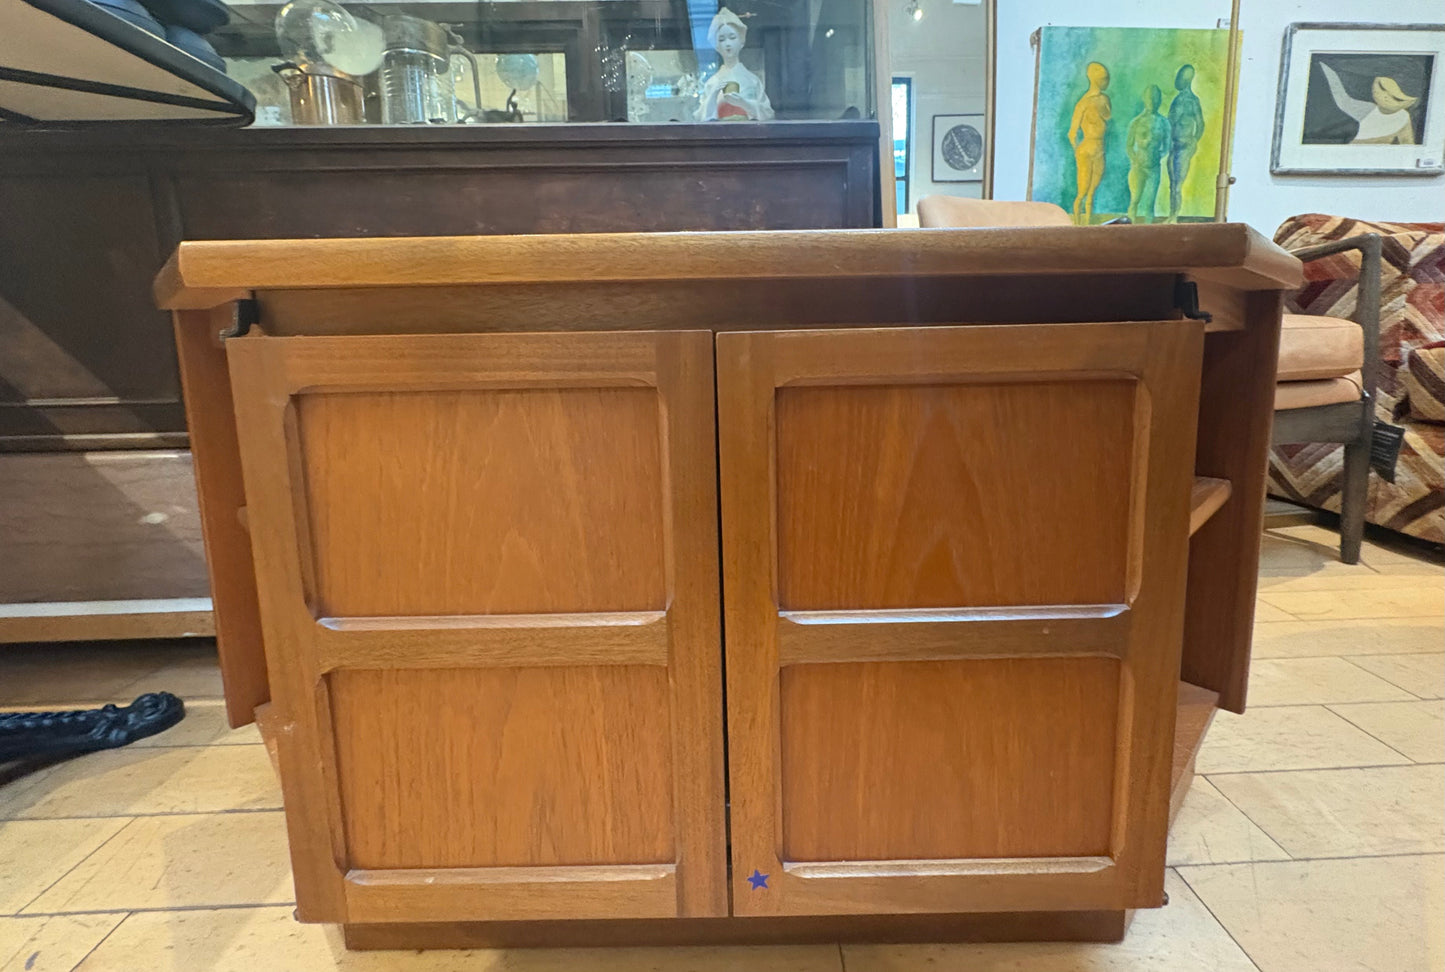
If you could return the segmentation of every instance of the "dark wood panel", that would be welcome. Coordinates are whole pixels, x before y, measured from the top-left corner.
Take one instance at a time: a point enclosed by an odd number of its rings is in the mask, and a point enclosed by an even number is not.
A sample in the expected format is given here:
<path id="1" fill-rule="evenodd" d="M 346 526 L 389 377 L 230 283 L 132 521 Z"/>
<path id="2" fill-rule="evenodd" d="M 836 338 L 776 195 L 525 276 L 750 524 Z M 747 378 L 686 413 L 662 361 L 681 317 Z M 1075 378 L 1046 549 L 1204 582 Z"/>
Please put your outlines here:
<path id="1" fill-rule="evenodd" d="M 175 357 L 167 315 L 156 310 L 149 283 L 172 241 L 158 238 L 146 173 L 119 167 L 92 174 L 6 174 L 0 180 L 0 340 L 6 351 L 0 358 L 0 402 L 0 434 L 42 435 L 49 433 L 181 430 Z M 87 422 L 77 409 L 90 405 L 97 421 Z"/>
<path id="2" fill-rule="evenodd" d="M 195 132 L 93 130 L 65 132 L 0 131 L 0 338 L 8 352 L 0 362 L 0 434 L 9 449 L 71 449 L 82 446 L 131 448 L 176 443 L 177 439 L 136 439 L 144 433 L 184 434 L 170 325 L 154 308 L 150 281 L 179 240 L 368 236 L 863 227 L 875 223 L 877 124 L 871 120 L 750 125 L 618 125 L 298 128 Z"/>
<path id="3" fill-rule="evenodd" d="M 879 915 L 853 914 L 843 916 L 640 920 L 479 922 L 396 924 L 347 924 L 344 929 L 346 947 L 353 950 L 444 948 L 456 949 L 699 945 L 764 945 L 1054 941 L 1119 942 L 1124 936 L 1132 911 L 1033 911 L 974 914 Z"/>
<path id="4" fill-rule="evenodd" d="M 733 280 L 635 283 L 584 282 L 563 288 L 547 284 L 490 284 L 485 287 L 429 287 L 425 315 L 417 314 L 413 291 L 385 288 L 269 291 L 259 296 L 262 318 L 270 334 L 466 332 L 470 331 L 671 329 L 682 319 L 699 328 L 745 330 L 862 324 L 1091 322 L 1165 319 L 1175 314 L 1173 274 L 1061 274 L 1042 287 L 1036 277 L 1016 276 L 893 279 L 870 277 L 835 277 L 817 281 L 755 278 L 742 288 Z"/>
<path id="5" fill-rule="evenodd" d="M 416 159 L 398 160 L 399 168 L 337 177 L 336 173 L 317 171 L 181 175 L 176 183 L 187 239 L 252 239 L 310 237 L 478 235 L 591 232 L 835 228 L 862 225 L 850 205 L 848 160 L 737 161 L 717 160 L 684 164 L 637 159 L 620 165 L 584 164 L 580 157 L 573 165 L 545 164 L 512 168 L 476 166 L 467 171 L 427 171 Z"/>
<path id="6" fill-rule="evenodd" d="M 0 558 L 0 602 L 110 600 L 207 596 L 208 586 L 190 453 L 172 451 L 0 455 L 0 533 L 5 553 Z"/>

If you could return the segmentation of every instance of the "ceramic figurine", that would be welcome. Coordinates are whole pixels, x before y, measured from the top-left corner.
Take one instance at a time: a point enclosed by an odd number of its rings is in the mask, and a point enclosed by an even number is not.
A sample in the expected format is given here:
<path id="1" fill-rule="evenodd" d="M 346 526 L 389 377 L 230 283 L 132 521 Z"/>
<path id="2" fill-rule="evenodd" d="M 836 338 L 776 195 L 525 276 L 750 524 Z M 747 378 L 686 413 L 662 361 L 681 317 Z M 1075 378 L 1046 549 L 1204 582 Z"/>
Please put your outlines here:
<path id="1" fill-rule="evenodd" d="M 746 120 L 765 121 L 774 118 L 774 112 L 761 80 L 740 62 L 740 54 L 745 44 L 747 28 L 735 13 L 724 7 L 719 9 L 709 28 L 708 40 L 722 58 L 722 64 L 703 86 L 699 118 L 703 120 L 742 121 Z"/>

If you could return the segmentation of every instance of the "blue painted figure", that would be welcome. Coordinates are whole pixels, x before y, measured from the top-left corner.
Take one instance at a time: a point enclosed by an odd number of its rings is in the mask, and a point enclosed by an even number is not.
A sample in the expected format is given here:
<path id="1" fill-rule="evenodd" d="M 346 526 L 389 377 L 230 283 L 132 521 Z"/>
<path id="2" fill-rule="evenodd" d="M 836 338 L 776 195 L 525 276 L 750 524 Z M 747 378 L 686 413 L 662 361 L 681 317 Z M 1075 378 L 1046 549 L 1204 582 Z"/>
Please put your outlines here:
<path id="1" fill-rule="evenodd" d="M 1130 163 L 1128 182 L 1130 192 L 1129 217 L 1132 222 L 1153 223 L 1161 179 L 1161 165 L 1171 146 L 1170 125 L 1159 112 L 1162 101 L 1162 93 L 1159 87 L 1151 84 L 1144 91 L 1142 111 L 1132 121 L 1127 131 L 1126 150 Z"/>
<path id="2" fill-rule="evenodd" d="M 1181 208 L 1183 186 L 1204 130 L 1204 117 L 1198 96 L 1191 90 L 1196 71 L 1192 64 L 1185 64 L 1178 70 L 1175 80 L 1176 95 L 1171 103 L 1168 114 L 1171 137 L 1171 144 L 1168 161 L 1170 183 L 1169 192 L 1170 201 L 1169 222 L 1176 222 Z"/>
<path id="3" fill-rule="evenodd" d="M 760 873 L 756 868 L 753 873 L 747 878 L 752 890 L 767 889 L 767 882 L 769 875 Z"/>

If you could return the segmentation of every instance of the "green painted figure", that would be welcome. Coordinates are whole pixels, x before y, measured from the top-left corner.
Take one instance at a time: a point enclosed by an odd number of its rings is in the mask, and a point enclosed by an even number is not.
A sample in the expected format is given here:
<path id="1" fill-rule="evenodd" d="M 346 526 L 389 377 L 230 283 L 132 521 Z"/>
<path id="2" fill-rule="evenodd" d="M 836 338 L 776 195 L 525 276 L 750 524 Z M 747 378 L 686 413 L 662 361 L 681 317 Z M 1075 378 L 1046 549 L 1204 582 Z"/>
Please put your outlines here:
<path id="1" fill-rule="evenodd" d="M 1131 222 L 1153 223 L 1161 179 L 1161 164 L 1171 148 L 1170 123 L 1158 112 L 1162 102 L 1162 93 L 1159 87 L 1151 84 L 1144 91 L 1143 108 L 1137 117 L 1132 120 L 1127 131 L 1125 148 L 1130 162 L 1128 177 L 1130 200 L 1128 214 Z"/>
<path id="2" fill-rule="evenodd" d="M 1170 105 L 1168 115 L 1171 138 L 1168 165 L 1170 183 L 1169 190 L 1169 222 L 1177 222 L 1182 203 L 1183 187 L 1204 130 L 1204 118 L 1200 101 L 1191 88 L 1196 72 L 1192 64 L 1185 64 L 1178 71 L 1175 78 L 1176 95 Z"/>

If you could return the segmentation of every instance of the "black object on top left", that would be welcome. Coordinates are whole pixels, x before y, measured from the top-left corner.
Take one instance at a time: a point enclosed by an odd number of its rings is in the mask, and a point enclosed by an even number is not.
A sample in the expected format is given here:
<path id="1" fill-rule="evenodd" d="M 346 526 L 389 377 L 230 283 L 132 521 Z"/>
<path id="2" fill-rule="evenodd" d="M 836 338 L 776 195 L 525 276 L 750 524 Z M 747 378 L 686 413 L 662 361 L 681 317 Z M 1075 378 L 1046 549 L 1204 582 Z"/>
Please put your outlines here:
<path id="1" fill-rule="evenodd" d="M 249 90 L 224 75 L 224 64 L 201 35 L 225 22 L 228 13 L 216 0 L 0 0 L 0 21 L 7 25 L 0 33 L 0 121 L 54 127 L 116 122 L 245 126 L 254 119 L 255 101 Z"/>

